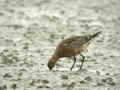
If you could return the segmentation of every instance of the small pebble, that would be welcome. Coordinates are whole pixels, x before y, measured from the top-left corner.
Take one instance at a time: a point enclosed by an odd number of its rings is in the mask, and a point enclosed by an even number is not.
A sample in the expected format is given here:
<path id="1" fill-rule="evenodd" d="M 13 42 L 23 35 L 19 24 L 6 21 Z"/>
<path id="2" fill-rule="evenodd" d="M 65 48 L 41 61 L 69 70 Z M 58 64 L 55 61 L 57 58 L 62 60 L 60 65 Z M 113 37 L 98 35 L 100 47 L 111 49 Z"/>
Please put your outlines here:
<path id="1" fill-rule="evenodd" d="M 110 73 L 106 73 L 106 75 L 110 75 Z"/>
<path id="2" fill-rule="evenodd" d="M 106 83 L 112 86 L 115 86 L 117 84 L 114 82 L 108 82 L 110 83 Z"/>
<path id="3" fill-rule="evenodd" d="M 65 82 L 64 84 L 63 82 L 62 87 L 67 87 L 68 86 Z"/>
<path id="4" fill-rule="evenodd" d="M 36 88 L 44 88 L 44 86 L 40 85 Z"/>
<path id="5" fill-rule="evenodd" d="M 37 86 L 37 88 L 51 88 L 48 86 L 44 85 L 41 85 Z"/>
<path id="6" fill-rule="evenodd" d="M 47 80 L 43 80 L 41 81 L 45 84 L 49 83 L 49 81 Z"/>
<path id="7" fill-rule="evenodd" d="M 109 78 L 102 79 L 101 81 L 105 84 L 111 85 L 112 86 L 116 85 L 116 84 L 113 79 L 109 77 Z"/>
<path id="8" fill-rule="evenodd" d="M 8 73 L 5 73 L 3 76 L 3 78 L 11 78 L 13 76 Z"/>
<path id="9" fill-rule="evenodd" d="M 84 80 L 88 81 L 92 81 L 92 78 L 89 76 L 87 76 L 87 78 L 86 76 Z"/>
<path id="10" fill-rule="evenodd" d="M 16 89 L 17 87 L 16 83 L 15 85 L 14 83 L 11 87 L 11 88 Z"/>
<path id="11" fill-rule="evenodd" d="M 102 79 L 101 81 L 105 83 L 106 81 L 106 79 Z"/>
<path id="12" fill-rule="evenodd" d="M 33 81 L 29 84 L 32 86 L 34 86 L 35 82 L 35 80 L 31 80 Z"/>
<path id="13" fill-rule="evenodd" d="M 97 86 L 103 86 L 104 84 L 100 82 L 97 82 Z"/>
<path id="14" fill-rule="evenodd" d="M 81 80 L 80 82 L 81 84 L 85 84 L 87 83 L 83 80 Z"/>
<path id="15" fill-rule="evenodd" d="M 61 79 L 68 79 L 68 77 L 69 76 L 65 75 L 60 76 L 63 78 Z"/>
<path id="16" fill-rule="evenodd" d="M 112 85 L 112 86 L 116 85 L 113 79 L 114 78 L 107 78 L 107 84 Z"/>
<path id="17" fill-rule="evenodd" d="M 100 71 L 96 71 L 96 74 L 99 75 L 100 75 Z"/>

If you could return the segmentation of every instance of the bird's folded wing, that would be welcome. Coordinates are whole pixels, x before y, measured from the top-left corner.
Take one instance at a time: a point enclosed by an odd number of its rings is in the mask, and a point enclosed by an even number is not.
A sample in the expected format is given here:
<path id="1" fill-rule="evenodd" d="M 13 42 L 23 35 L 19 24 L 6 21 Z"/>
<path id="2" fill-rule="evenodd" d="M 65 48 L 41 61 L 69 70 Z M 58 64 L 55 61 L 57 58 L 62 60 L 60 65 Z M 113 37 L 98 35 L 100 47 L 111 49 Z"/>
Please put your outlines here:
<path id="1" fill-rule="evenodd" d="M 82 46 L 84 46 L 82 45 L 88 42 L 86 41 L 88 41 L 86 37 L 81 36 L 78 36 L 74 37 L 67 39 L 64 41 L 63 42 L 63 46 L 67 48 L 75 48 L 73 49 L 80 48 Z"/>

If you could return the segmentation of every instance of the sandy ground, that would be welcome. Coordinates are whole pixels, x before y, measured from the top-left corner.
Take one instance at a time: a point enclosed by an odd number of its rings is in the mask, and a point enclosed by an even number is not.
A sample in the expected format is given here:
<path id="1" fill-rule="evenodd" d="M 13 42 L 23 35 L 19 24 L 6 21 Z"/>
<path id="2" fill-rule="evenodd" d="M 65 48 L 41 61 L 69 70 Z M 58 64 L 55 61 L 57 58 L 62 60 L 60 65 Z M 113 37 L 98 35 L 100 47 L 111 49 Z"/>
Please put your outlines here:
<path id="1" fill-rule="evenodd" d="M 0 0 L 0 90 L 120 90 L 120 1 L 118 0 Z M 55 48 L 61 40 L 70 36 L 77 35 L 84 35 L 91 34 L 98 31 L 102 31 L 102 34 L 94 40 L 83 54 L 86 56 L 86 60 L 84 64 L 83 70 L 79 71 L 79 67 L 81 63 L 79 54 L 77 57 L 77 62 L 75 68 L 70 72 L 70 68 L 73 62 L 70 58 L 63 58 L 58 61 L 53 71 L 49 71 L 47 67 L 47 63 L 53 53 Z"/>

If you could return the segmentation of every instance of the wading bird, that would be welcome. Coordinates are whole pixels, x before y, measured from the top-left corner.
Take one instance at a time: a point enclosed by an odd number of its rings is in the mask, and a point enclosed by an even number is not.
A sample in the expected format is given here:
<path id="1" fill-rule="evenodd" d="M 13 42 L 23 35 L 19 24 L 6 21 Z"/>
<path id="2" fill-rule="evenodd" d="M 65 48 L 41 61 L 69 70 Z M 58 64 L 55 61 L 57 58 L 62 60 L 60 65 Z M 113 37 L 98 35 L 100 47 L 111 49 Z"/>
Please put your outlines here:
<path id="1" fill-rule="evenodd" d="M 80 54 L 80 55 L 82 58 L 81 62 L 82 60 L 82 62 L 80 66 L 80 70 L 81 70 L 85 59 L 85 57 L 80 53 L 85 50 L 90 43 L 90 41 L 101 33 L 102 32 L 98 32 L 92 35 L 78 36 L 73 36 L 63 40 L 56 48 L 54 53 L 51 58 L 48 62 L 48 67 L 51 71 L 52 70 L 56 63 L 59 59 L 59 58 L 68 57 L 73 57 L 74 62 L 73 63 L 71 69 L 72 70 L 76 62 L 76 57 L 75 56 L 79 54 Z"/>

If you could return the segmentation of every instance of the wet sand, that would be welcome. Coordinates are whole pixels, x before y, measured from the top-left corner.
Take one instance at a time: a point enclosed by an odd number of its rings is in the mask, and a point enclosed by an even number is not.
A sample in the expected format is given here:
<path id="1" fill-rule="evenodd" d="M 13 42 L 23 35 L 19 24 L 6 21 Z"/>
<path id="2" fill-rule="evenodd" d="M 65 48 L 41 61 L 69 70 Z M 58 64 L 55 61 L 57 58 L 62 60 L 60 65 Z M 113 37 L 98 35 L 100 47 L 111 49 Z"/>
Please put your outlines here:
<path id="1" fill-rule="evenodd" d="M 120 11 L 120 1 L 118 0 L 59 0 L 0 0 L 0 90 L 120 90 Z M 83 53 L 86 57 L 85 64 L 84 62 L 83 70 L 79 71 L 79 67 L 81 63 L 80 60 L 81 58 L 79 54 L 77 57 L 77 62 L 73 71 L 70 71 L 70 68 L 73 62 L 70 58 L 63 58 L 58 61 L 53 71 L 49 71 L 47 67 L 47 63 L 50 58 L 54 52 L 55 47 L 57 46 L 59 42 L 65 38 L 75 35 L 84 35 L 91 34 L 98 31 L 102 31 L 102 33 L 99 37 L 95 38 L 88 48 Z"/>

